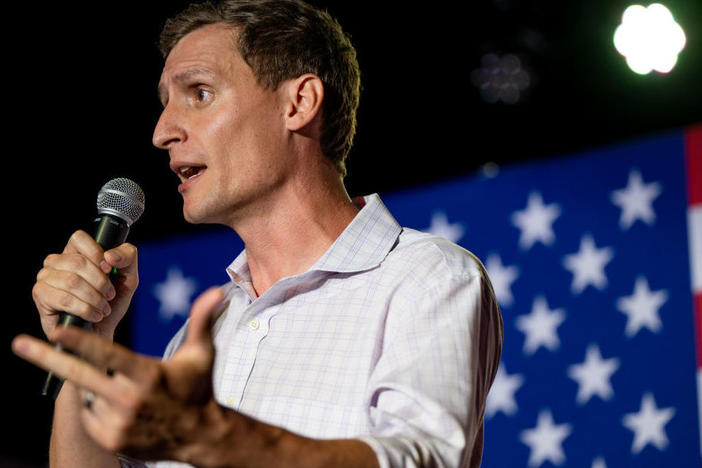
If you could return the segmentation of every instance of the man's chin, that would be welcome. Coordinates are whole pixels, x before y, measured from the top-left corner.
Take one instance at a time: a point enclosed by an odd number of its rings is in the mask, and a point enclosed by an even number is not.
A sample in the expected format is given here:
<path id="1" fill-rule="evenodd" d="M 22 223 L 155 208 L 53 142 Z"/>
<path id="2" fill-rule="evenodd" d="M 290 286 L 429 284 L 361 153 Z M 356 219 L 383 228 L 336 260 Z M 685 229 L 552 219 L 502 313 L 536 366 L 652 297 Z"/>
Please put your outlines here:
<path id="1" fill-rule="evenodd" d="M 186 222 L 190 224 L 202 224 L 204 223 L 202 214 L 184 204 L 183 209 L 183 217 Z"/>
<path id="2" fill-rule="evenodd" d="M 186 204 L 184 204 L 183 209 L 183 217 L 186 222 L 190 224 L 222 224 L 218 217 L 215 216 L 211 213 L 206 210 L 200 209 L 195 209 L 195 207 L 190 207 Z"/>

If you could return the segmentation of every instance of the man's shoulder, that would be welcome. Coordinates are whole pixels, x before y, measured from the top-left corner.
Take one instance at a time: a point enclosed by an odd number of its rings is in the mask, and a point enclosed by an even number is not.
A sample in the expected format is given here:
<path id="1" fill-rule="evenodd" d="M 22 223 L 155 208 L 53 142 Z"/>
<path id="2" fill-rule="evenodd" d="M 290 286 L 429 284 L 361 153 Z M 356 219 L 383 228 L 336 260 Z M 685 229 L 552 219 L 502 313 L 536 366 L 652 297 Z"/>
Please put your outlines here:
<path id="1" fill-rule="evenodd" d="M 485 269 L 482 263 L 473 253 L 443 237 L 409 228 L 403 228 L 396 244 L 386 259 L 389 263 L 398 264 L 406 264 L 407 269 L 412 267 L 412 271 L 429 273 L 441 276 L 481 277 L 485 275 Z"/>

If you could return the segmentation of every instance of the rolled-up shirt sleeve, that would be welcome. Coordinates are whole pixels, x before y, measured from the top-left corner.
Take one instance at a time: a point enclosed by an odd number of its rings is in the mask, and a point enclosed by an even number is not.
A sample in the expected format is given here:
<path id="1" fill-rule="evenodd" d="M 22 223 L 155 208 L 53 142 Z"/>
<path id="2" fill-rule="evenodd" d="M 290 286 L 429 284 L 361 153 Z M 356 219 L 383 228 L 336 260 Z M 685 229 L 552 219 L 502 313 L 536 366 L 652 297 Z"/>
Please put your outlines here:
<path id="1" fill-rule="evenodd" d="M 389 309 L 381 354 L 369 380 L 369 410 L 370 435 L 358 437 L 375 451 L 381 467 L 479 467 L 482 450 L 485 400 L 499 363 L 502 339 L 502 321 L 496 299 L 485 270 L 479 261 L 466 252 L 458 261 L 464 265 L 448 265 L 448 273 L 422 278 L 420 272 L 412 272 Z M 442 257 L 437 265 L 424 265 L 428 270 L 447 270 L 446 258 Z M 449 258 L 448 264 L 456 261 Z"/>

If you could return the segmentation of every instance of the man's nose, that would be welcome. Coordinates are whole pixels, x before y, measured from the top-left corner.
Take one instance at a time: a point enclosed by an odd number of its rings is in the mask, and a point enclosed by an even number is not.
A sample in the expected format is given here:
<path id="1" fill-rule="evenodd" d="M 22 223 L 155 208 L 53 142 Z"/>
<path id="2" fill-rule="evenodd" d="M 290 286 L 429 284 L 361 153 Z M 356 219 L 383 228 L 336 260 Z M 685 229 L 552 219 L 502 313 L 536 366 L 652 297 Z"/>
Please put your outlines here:
<path id="1" fill-rule="evenodd" d="M 161 149 L 169 150 L 174 143 L 185 141 L 186 137 L 186 133 L 183 127 L 180 123 L 176 113 L 172 106 L 166 105 L 160 116 L 153 133 L 152 141 L 153 145 Z"/>

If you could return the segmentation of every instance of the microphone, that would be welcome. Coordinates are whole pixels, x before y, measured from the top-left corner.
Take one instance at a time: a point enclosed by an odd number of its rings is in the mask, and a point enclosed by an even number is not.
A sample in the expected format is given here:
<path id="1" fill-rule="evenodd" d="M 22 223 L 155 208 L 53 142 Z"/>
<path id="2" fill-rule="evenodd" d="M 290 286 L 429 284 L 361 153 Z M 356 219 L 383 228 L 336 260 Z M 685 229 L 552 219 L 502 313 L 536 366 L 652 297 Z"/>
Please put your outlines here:
<path id="1" fill-rule="evenodd" d="M 106 251 L 118 246 L 125 242 L 131 226 L 143 213 L 145 206 L 145 196 L 139 185 L 127 178 L 116 178 L 107 182 L 100 190 L 97 197 L 97 206 L 98 216 L 93 220 L 94 232 L 93 236 L 96 242 Z M 59 312 L 58 326 L 75 326 L 89 331 L 92 327 L 92 323 L 69 313 Z M 62 381 L 49 371 L 42 389 L 42 395 L 51 395 L 55 400 L 62 386 Z M 55 344 L 56 349 L 62 349 L 61 345 Z"/>

